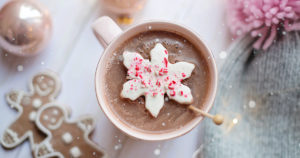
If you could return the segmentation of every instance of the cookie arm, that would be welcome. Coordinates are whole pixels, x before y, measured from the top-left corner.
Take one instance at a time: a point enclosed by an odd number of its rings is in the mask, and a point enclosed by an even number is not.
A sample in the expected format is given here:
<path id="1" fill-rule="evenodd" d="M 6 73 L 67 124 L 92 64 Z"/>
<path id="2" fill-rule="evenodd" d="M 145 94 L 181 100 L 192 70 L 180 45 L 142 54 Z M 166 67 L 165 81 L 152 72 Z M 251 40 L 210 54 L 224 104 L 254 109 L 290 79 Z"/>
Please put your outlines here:
<path id="1" fill-rule="evenodd" d="M 88 116 L 85 116 L 81 117 L 77 123 L 77 126 L 82 130 L 85 132 L 90 133 L 95 127 L 95 122 L 96 122 L 94 117 Z"/>
<path id="2" fill-rule="evenodd" d="M 23 96 L 24 92 L 15 90 L 12 91 L 6 94 L 6 99 L 8 104 L 13 108 L 18 109 L 16 110 L 21 111 L 22 109 L 21 105 L 20 107 L 21 104 L 21 100 Z"/>

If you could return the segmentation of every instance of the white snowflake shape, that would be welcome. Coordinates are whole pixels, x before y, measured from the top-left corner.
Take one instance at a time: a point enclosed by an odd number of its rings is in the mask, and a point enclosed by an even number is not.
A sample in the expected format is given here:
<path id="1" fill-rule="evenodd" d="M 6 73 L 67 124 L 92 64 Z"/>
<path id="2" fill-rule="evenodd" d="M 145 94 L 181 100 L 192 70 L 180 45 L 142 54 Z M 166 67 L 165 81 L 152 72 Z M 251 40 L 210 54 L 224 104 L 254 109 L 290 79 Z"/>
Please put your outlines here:
<path id="1" fill-rule="evenodd" d="M 129 71 L 127 72 L 129 81 L 125 82 L 121 93 L 121 97 L 130 99 L 135 100 L 139 97 L 143 95 L 145 96 L 145 105 L 146 109 L 150 112 L 152 116 L 157 117 L 160 111 L 164 104 L 164 94 L 166 93 L 170 99 L 172 99 L 182 104 L 188 104 L 192 103 L 193 99 L 190 88 L 180 83 L 185 79 L 190 77 L 195 65 L 190 63 L 184 62 L 178 62 L 174 64 L 169 63 L 168 58 L 168 52 L 165 47 L 161 44 L 157 43 L 150 53 L 151 57 L 151 63 L 148 59 L 144 59 L 140 54 L 132 52 L 125 51 L 123 54 L 124 61 L 123 62 L 125 66 Z"/>

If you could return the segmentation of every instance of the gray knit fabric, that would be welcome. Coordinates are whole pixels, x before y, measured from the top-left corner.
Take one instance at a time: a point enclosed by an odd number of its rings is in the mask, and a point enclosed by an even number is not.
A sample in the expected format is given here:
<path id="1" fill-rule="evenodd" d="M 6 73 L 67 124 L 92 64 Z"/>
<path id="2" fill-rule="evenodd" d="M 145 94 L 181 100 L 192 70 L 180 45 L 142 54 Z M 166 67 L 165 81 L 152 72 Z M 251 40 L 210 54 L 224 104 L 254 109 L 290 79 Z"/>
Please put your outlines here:
<path id="1" fill-rule="evenodd" d="M 253 42 L 252 38 L 246 37 L 235 43 L 228 51 L 228 56 L 224 65 L 219 74 L 219 85 L 215 104 L 211 112 L 224 114 L 226 117 L 226 123 L 220 127 L 214 125 L 211 121 L 205 120 L 204 125 L 201 145 L 196 153 L 196 157 L 201 158 L 300 158 L 300 37 L 298 32 L 291 32 L 282 37 L 266 51 L 254 51 L 251 46 Z M 235 122 L 232 118 L 236 118 Z"/>

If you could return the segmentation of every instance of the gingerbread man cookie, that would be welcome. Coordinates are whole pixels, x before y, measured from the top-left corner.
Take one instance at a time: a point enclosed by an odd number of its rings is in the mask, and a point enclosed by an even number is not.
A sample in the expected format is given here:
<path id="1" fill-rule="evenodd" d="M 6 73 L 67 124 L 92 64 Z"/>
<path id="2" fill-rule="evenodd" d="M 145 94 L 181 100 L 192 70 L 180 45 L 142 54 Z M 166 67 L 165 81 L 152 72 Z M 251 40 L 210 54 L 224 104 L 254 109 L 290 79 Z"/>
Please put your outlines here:
<path id="1" fill-rule="evenodd" d="M 49 71 L 45 72 L 39 73 L 33 77 L 29 85 L 30 90 L 29 94 L 23 91 L 13 91 L 7 94 L 6 98 L 9 105 L 18 111 L 18 116 L 16 120 L 5 130 L 1 138 L 1 144 L 6 148 L 13 148 L 22 143 L 25 139 L 29 139 L 33 150 L 36 145 L 43 141 L 46 137 L 46 135 L 39 131 L 35 124 L 35 120 L 37 113 L 38 109 L 47 103 L 53 101 L 60 91 L 61 85 L 57 75 L 52 72 Z"/>
<path id="2" fill-rule="evenodd" d="M 34 156 L 39 158 L 54 157 L 65 158 L 69 157 L 76 158 L 101 158 L 105 157 L 104 151 L 94 144 L 89 138 L 90 133 L 94 130 L 95 126 L 95 119 L 89 116 L 87 117 L 83 117 L 75 121 L 69 121 L 67 118 L 67 114 L 66 110 L 59 106 L 53 103 L 51 103 L 39 109 L 36 120 L 36 124 L 40 130 L 44 132 L 48 137 L 36 147 L 34 152 Z"/>

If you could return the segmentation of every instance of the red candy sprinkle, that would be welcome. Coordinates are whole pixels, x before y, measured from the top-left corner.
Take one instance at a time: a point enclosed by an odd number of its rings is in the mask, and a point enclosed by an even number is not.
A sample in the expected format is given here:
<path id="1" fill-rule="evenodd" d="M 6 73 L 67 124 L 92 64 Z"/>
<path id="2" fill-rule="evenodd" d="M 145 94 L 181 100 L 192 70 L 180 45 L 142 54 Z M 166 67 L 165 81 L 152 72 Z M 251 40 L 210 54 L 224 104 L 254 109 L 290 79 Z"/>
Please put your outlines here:
<path id="1" fill-rule="evenodd" d="M 168 76 L 164 79 L 165 81 L 169 80 L 169 76 Z"/>
<path id="2" fill-rule="evenodd" d="M 176 84 L 176 81 L 173 80 L 172 83 L 175 84 Z"/>
<path id="3" fill-rule="evenodd" d="M 159 81 L 157 79 L 156 85 L 160 87 L 160 85 L 161 85 Z"/>
<path id="4" fill-rule="evenodd" d="M 156 96 L 158 93 L 157 92 L 153 92 L 153 96 Z"/>
<path id="5" fill-rule="evenodd" d="M 165 56 L 164 61 L 165 67 L 168 67 L 168 61 L 166 57 Z"/>
<path id="6" fill-rule="evenodd" d="M 163 74 L 163 68 L 161 68 L 159 72 L 159 75 L 162 76 Z"/>
<path id="7" fill-rule="evenodd" d="M 143 76 L 141 75 L 138 76 L 142 79 L 143 79 Z"/>
<path id="8" fill-rule="evenodd" d="M 145 85 L 146 85 L 146 84 L 144 80 L 142 80 L 142 84 Z"/>
<path id="9" fill-rule="evenodd" d="M 136 64 L 135 70 L 139 70 L 138 64 L 137 66 Z"/>
<path id="10" fill-rule="evenodd" d="M 166 68 L 164 68 L 163 71 L 163 73 L 168 73 L 168 69 Z"/>
<path id="11" fill-rule="evenodd" d="M 164 54 L 168 54 L 168 51 L 166 49 L 164 52 L 166 53 Z"/>
<path id="12" fill-rule="evenodd" d="M 137 71 L 136 72 L 135 76 L 138 77 L 139 75 Z"/>
<path id="13" fill-rule="evenodd" d="M 175 96 L 176 94 L 176 92 L 174 90 L 170 92 L 171 97 L 172 96 Z"/>
<path id="14" fill-rule="evenodd" d="M 184 73 L 182 73 L 182 77 L 186 77 L 186 74 Z"/>
<path id="15" fill-rule="evenodd" d="M 181 97 L 183 95 L 183 91 L 180 91 Z"/>
<path id="16" fill-rule="evenodd" d="M 187 98 L 187 95 L 185 93 L 184 97 Z"/>
<path id="17" fill-rule="evenodd" d="M 172 82 L 171 84 L 170 82 L 168 88 L 171 90 L 175 89 L 174 88 L 174 86 L 172 86 Z"/>

